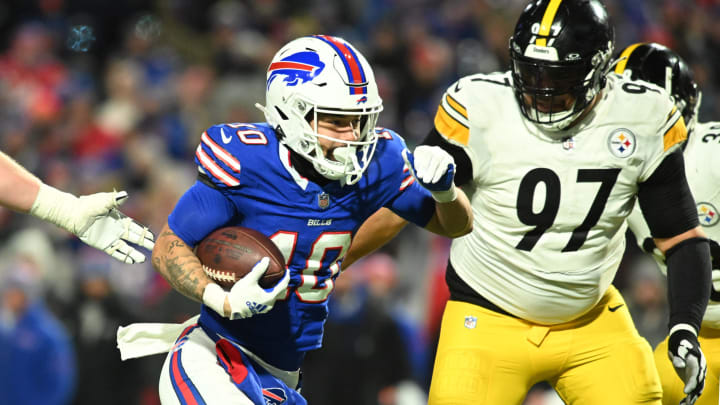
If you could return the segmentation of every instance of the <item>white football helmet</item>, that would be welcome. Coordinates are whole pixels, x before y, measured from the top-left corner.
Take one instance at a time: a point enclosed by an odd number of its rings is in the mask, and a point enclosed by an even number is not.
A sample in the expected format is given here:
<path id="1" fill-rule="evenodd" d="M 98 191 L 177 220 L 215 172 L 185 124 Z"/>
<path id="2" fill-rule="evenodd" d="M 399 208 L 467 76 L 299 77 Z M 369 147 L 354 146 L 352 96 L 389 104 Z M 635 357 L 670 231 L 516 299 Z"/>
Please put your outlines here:
<path id="1" fill-rule="evenodd" d="M 360 179 L 374 153 L 377 139 L 374 129 L 379 115 L 383 108 L 372 69 L 362 54 L 342 38 L 323 35 L 316 35 L 296 39 L 288 43 L 276 53 L 267 71 L 266 106 L 258 106 L 264 113 L 267 121 L 278 133 L 281 142 L 311 162 L 316 170 L 325 177 L 332 180 L 339 180 L 344 184 L 354 184 Z M 317 113 L 360 116 L 359 137 L 354 141 L 344 141 L 321 135 L 310 124 L 311 120 L 317 123 Z M 333 150 L 333 159 L 326 158 L 318 141 L 319 137 L 346 144 Z"/>

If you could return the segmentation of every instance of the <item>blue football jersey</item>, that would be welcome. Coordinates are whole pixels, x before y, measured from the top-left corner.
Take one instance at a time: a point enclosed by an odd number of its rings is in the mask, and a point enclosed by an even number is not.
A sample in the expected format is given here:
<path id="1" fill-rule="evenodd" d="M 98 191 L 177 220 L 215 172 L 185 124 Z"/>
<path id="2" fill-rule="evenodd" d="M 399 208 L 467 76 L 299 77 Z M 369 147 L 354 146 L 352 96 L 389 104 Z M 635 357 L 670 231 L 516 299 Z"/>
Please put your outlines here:
<path id="1" fill-rule="evenodd" d="M 429 192 L 416 182 L 405 165 L 401 153 L 406 146 L 402 138 L 392 131 L 380 128 L 376 129 L 379 138 L 375 153 L 362 178 L 354 185 L 342 187 L 338 181 L 321 186 L 303 177 L 292 166 L 288 149 L 278 141 L 274 131 L 266 124 L 225 124 L 213 126 L 203 133 L 196 154 L 196 163 L 205 180 L 196 182 L 181 198 L 167 220 L 170 228 L 190 246 L 194 246 L 213 230 L 225 226 L 243 226 L 257 230 L 269 237 L 284 254 L 291 278 L 285 297 L 277 301 L 270 312 L 246 319 L 230 321 L 203 305 L 199 322 L 210 336 L 228 338 L 245 347 L 272 365 L 285 370 L 298 370 L 305 352 L 320 347 L 324 322 L 328 313 L 327 300 L 339 272 L 341 262 L 350 246 L 352 237 L 364 221 L 379 208 L 387 207 L 402 217 L 420 226 L 425 226 L 433 215 L 435 204 Z"/>

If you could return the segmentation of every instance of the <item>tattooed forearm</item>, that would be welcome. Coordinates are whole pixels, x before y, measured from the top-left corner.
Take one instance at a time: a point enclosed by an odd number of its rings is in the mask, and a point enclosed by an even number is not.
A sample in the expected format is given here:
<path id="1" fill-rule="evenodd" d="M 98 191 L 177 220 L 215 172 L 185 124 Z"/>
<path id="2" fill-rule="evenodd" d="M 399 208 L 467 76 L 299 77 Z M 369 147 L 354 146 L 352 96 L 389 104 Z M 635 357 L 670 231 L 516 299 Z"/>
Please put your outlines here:
<path id="1" fill-rule="evenodd" d="M 210 281 L 204 273 L 198 259 L 189 247 L 166 226 L 160 234 L 153 249 L 152 262 L 156 270 L 172 285 L 174 289 L 186 296 L 197 301 L 201 302 L 204 288 Z"/>
<path id="2" fill-rule="evenodd" d="M 176 247 L 186 247 L 186 246 L 182 241 L 178 239 L 179 240 L 172 240 L 169 247 L 168 252 L 168 253 L 173 254 Z"/>

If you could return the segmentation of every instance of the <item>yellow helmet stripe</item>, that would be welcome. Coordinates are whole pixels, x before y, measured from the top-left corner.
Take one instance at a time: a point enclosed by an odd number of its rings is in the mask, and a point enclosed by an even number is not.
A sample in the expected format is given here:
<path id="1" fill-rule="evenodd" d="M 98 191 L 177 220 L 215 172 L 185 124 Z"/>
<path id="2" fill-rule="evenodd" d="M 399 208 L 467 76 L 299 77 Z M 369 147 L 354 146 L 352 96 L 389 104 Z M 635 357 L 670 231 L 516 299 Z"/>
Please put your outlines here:
<path id="1" fill-rule="evenodd" d="M 538 38 L 536 40 L 535 45 L 540 46 L 547 46 L 547 38 L 539 38 L 542 37 L 546 37 L 549 35 L 551 27 L 556 15 L 558 9 L 562 0 L 551 0 L 548 5 L 542 18 L 538 34 Z"/>
<path id="2" fill-rule="evenodd" d="M 638 47 L 645 43 L 640 42 L 629 46 L 623 51 L 618 59 L 619 61 L 615 69 L 615 73 L 621 74 L 625 71 L 627 63 L 633 51 Z"/>

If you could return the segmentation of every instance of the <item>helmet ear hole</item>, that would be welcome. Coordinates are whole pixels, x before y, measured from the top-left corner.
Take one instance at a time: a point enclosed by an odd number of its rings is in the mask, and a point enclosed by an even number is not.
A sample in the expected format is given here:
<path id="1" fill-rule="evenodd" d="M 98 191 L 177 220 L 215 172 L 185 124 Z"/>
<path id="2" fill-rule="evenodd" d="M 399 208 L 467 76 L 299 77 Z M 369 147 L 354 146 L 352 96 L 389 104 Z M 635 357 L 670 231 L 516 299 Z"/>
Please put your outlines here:
<path id="1" fill-rule="evenodd" d="M 313 108 L 311 108 L 305 115 L 304 119 L 305 117 L 306 122 L 310 123 L 314 118 L 314 113 L 315 109 Z"/>
<path id="2" fill-rule="evenodd" d="M 282 120 L 288 120 L 288 116 L 279 108 L 277 106 L 273 106 L 275 107 L 275 109 Z"/>

